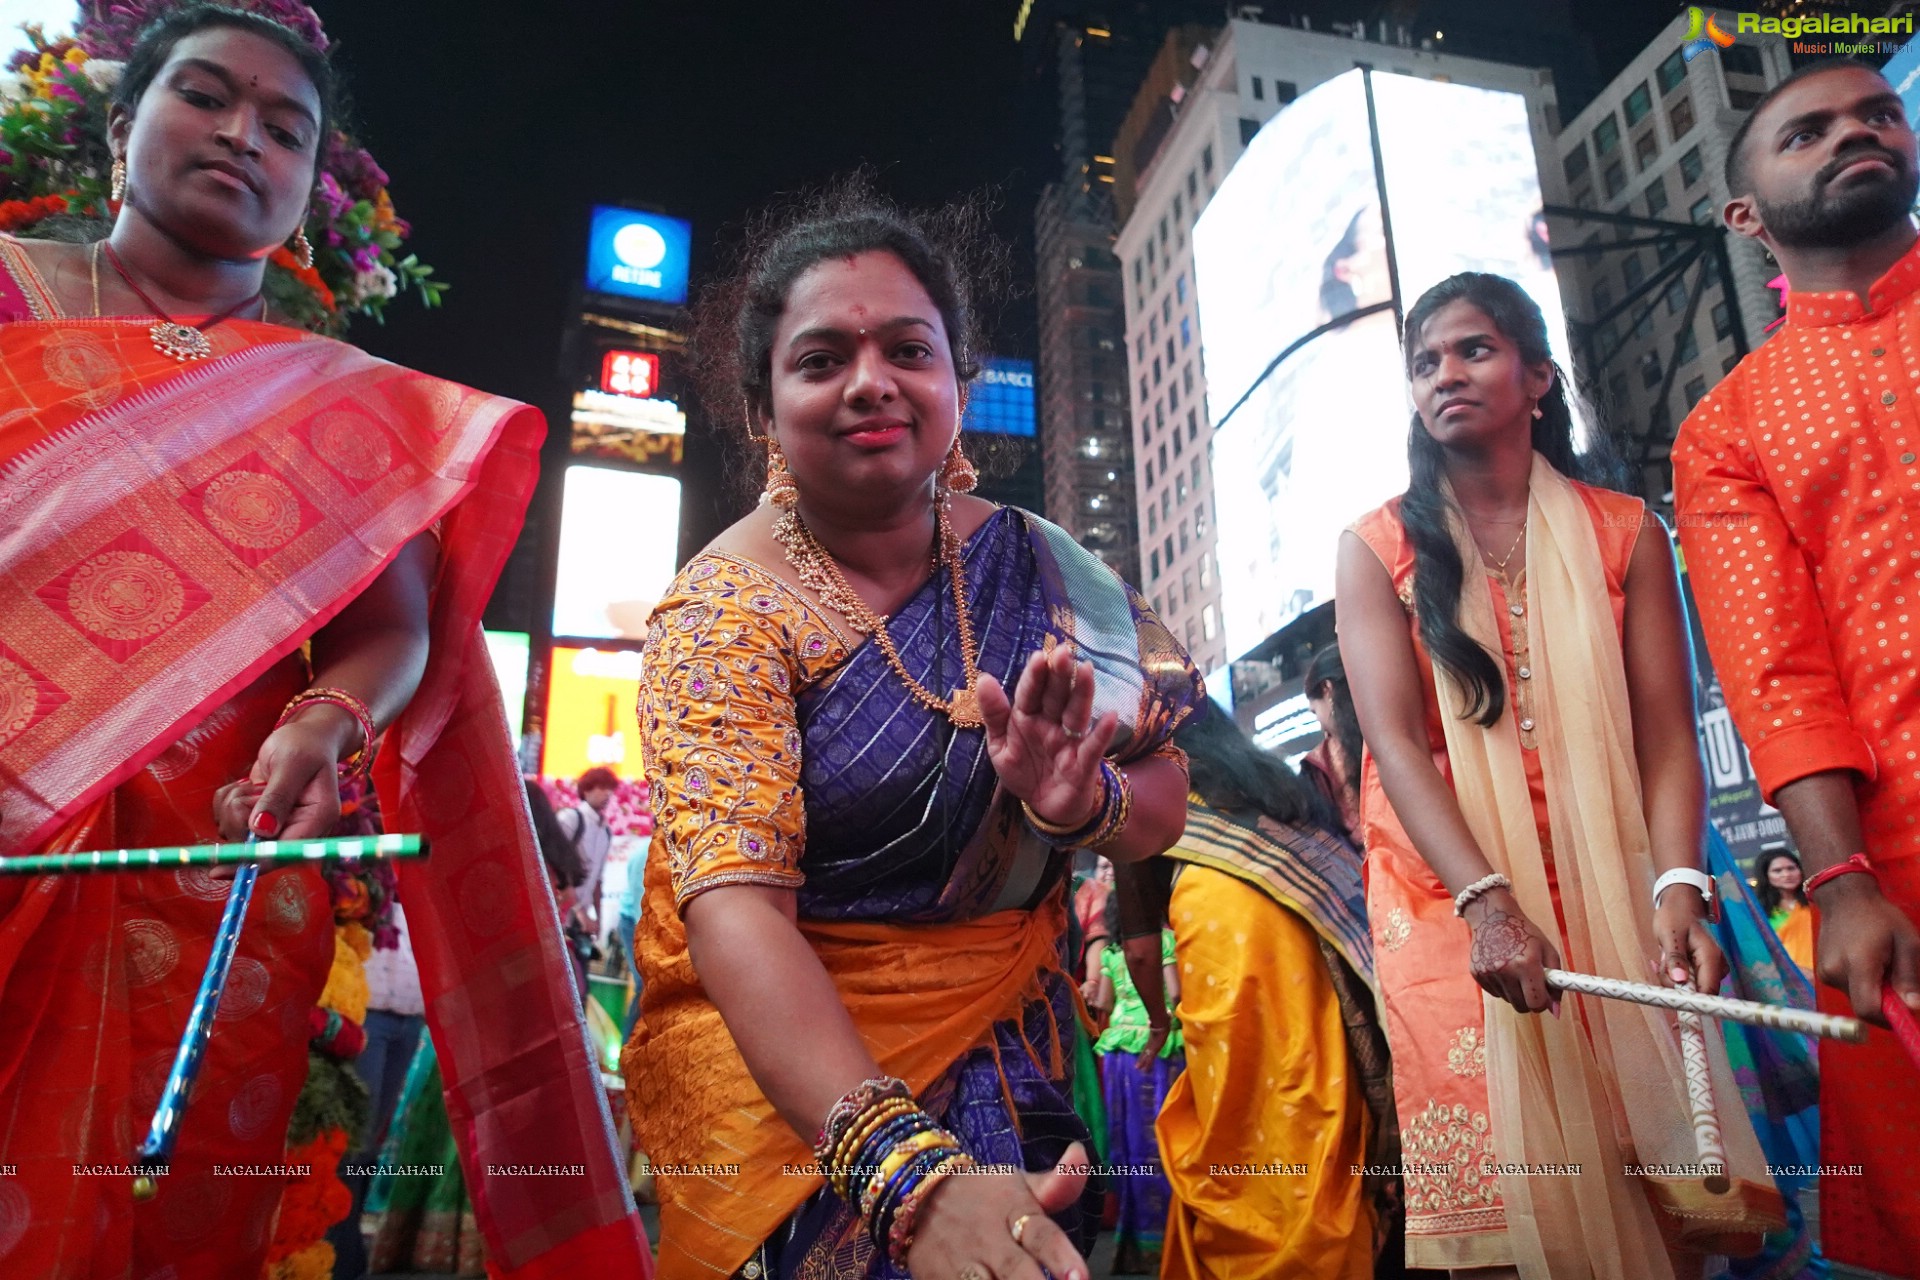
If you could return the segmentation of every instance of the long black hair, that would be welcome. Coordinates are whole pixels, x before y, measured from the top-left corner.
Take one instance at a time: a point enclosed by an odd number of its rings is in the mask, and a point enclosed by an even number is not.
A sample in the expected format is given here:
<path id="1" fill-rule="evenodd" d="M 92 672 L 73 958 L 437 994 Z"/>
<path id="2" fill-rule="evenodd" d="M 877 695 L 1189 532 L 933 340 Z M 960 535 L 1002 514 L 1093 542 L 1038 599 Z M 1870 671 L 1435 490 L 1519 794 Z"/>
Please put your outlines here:
<path id="1" fill-rule="evenodd" d="M 537 841 L 550 878 L 556 889 L 573 888 L 586 880 L 585 867 L 576 843 L 568 839 L 559 825 L 555 811 L 543 788 L 534 778 L 523 778 L 524 785 Z"/>
<path id="2" fill-rule="evenodd" d="M 1331 704 L 1335 740 L 1347 774 L 1339 780 L 1350 798 L 1357 802 L 1360 789 L 1360 772 L 1364 743 L 1338 644 L 1328 644 L 1315 653 L 1309 664 L 1305 679 L 1305 692 L 1310 699 L 1320 696 L 1323 689 Z"/>
<path id="3" fill-rule="evenodd" d="M 1445 454 L 1416 409 L 1408 432 L 1409 484 L 1401 503 L 1401 518 L 1414 552 L 1415 610 L 1422 640 L 1431 658 L 1460 684 L 1467 699 L 1460 716 L 1491 728 L 1504 712 L 1507 693 L 1500 662 L 1460 626 L 1458 612 L 1465 571 L 1448 519 L 1450 505 L 1444 494 Z M 1539 401 L 1540 416 L 1531 423 L 1532 447 L 1563 475 L 1591 484 L 1611 487 L 1616 469 L 1600 446 L 1581 454 L 1575 447 L 1570 395 L 1566 375 L 1553 361 L 1544 318 L 1536 302 L 1514 281 L 1489 273 L 1465 272 L 1452 275 L 1423 293 L 1406 314 L 1403 332 L 1409 367 L 1424 328 L 1437 312 L 1454 302 L 1465 302 L 1483 311 L 1529 365 L 1553 367 L 1553 382 Z"/>
<path id="4" fill-rule="evenodd" d="M 1772 884 L 1770 874 L 1771 865 L 1781 857 L 1791 861 L 1798 867 L 1802 865 L 1799 858 L 1792 850 L 1781 845 L 1762 850 L 1752 863 L 1756 892 L 1763 910 L 1769 913 L 1779 910 L 1783 895 L 1781 890 Z M 1801 906 L 1809 905 L 1803 884 L 1794 891 L 1794 897 Z"/>
<path id="5" fill-rule="evenodd" d="M 824 261 L 874 252 L 892 253 L 915 275 L 941 314 L 961 393 L 980 372 L 983 349 L 983 304 L 1003 291 L 1008 274 L 1006 252 L 988 231 L 991 205 L 981 196 L 928 211 L 907 211 L 879 192 L 871 175 L 862 170 L 768 211 L 749 226 L 730 275 L 704 293 L 696 310 L 694 350 L 707 417 L 717 425 L 750 432 L 744 409 L 764 417 L 771 410 L 772 342 L 793 285 L 805 272 Z M 745 478 L 757 486 L 760 477 L 750 469 Z"/>
<path id="6" fill-rule="evenodd" d="M 1189 755 L 1189 788 L 1212 808 L 1228 811 L 1255 811 L 1290 826 L 1342 830 L 1338 816 L 1330 812 L 1324 798 L 1281 759 L 1260 749 L 1245 735 L 1229 715 L 1204 701 L 1175 733 L 1174 743 Z"/>

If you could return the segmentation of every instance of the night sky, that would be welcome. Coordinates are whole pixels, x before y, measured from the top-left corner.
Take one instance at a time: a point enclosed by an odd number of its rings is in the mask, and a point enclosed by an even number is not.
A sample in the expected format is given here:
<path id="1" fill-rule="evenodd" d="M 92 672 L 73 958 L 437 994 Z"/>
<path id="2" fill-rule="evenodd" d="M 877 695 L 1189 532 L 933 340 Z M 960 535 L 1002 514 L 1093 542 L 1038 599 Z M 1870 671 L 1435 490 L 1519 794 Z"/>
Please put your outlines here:
<path id="1" fill-rule="evenodd" d="M 555 401 L 559 334 L 583 262 L 587 208 L 598 201 L 656 207 L 695 223 L 695 281 L 717 269 L 744 216 L 773 197 L 868 163 L 895 197 L 915 205 L 993 187 L 1004 202 L 999 225 L 1030 273 L 1031 212 L 1041 184 L 1054 176 L 1051 105 L 1026 77 L 1010 31 L 1014 0 L 655 2 L 628 0 L 314 0 L 349 78 L 359 131 L 390 175 L 398 211 L 416 227 L 411 247 L 454 287 L 440 313 L 400 300 L 384 328 L 360 323 L 351 336 L 379 356 L 548 407 Z M 1603 75 L 1610 76 L 1679 9 L 1669 0 L 1576 0 L 1580 23 L 1595 41 Z M 1031 289 L 1006 303 L 998 346 L 1012 354 L 1032 354 Z"/>

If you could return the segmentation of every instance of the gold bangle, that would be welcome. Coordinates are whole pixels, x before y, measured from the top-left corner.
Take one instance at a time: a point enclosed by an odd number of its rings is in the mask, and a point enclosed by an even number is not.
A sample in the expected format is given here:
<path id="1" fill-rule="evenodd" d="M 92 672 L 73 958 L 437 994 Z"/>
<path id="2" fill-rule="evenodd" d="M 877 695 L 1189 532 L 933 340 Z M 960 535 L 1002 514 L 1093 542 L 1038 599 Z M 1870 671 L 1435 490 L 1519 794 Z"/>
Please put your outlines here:
<path id="1" fill-rule="evenodd" d="M 875 1202 L 889 1180 L 917 1155 L 937 1146 L 951 1146 L 958 1150 L 959 1146 L 954 1136 L 938 1127 L 911 1136 L 901 1141 L 877 1165 L 860 1200 L 859 1209 L 863 1218 L 871 1216 Z"/>
<path id="2" fill-rule="evenodd" d="M 851 1186 L 850 1161 L 858 1155 L 865 1142 L 887 1122 L 919 1110 L 917 1103 L 910 1099 L 890 1098 L 853 1121 L 834 1154 L 833 1159 L 825 1170 L 829 1182 L 835 1184 L 837 1189 Z"/>

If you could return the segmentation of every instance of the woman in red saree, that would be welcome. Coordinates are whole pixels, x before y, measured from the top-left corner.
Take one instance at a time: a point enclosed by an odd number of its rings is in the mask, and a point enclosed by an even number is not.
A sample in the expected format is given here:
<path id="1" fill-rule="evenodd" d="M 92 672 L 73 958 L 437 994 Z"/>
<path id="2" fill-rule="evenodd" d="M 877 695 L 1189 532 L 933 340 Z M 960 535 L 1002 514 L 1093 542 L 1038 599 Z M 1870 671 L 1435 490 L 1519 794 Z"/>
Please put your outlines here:
<path id="1" fill-rule="evenodd" d="M 548 1276 L 606 1262 L 644 1276 L 648 1254 L 621 1177 L 479 632 L 479 617 L 522 519 L 544 427 L 527 407 L 392 366 L 343 345 L 273 324 L 260 294 L 264 258 L 301 225 L 327 120 L 325 60 L 283 27 L 231 11 L 188 9 L 158 24 L 129 62 L 110 134 L 127 196 L 109 240 L 89 245 L 0 241 L 0 855 L 205 841 L 240 828 L 291 837 L 325 831 L 336 815 L 335 764 L 363 746 L 360 726 L 331 703 L 281 714 L 302 689 L 330 685 L 363 700 L 385 739 L 373 774 L 392 827 L 432 838 L 436 856 L 402 876 L 454 1126 L 496 1275 Z M 0 1274 L 42 1277 L 257 1277 L 285 1178 L 273 1176 L 306 1063 L 306 1016 L 325 980 L 333 946 L 329 904 L 317 873 L 302 868 L 267 875 L 255 896 L 172 1164 L 153 1200 L 135 1203 L 127 1166 L 161 1088 L 219 920 L 228 885 L 196 872 L 0 879 Z M 511 1007 L 512 1038 L 486 1026 L 494 1011 Z"/>

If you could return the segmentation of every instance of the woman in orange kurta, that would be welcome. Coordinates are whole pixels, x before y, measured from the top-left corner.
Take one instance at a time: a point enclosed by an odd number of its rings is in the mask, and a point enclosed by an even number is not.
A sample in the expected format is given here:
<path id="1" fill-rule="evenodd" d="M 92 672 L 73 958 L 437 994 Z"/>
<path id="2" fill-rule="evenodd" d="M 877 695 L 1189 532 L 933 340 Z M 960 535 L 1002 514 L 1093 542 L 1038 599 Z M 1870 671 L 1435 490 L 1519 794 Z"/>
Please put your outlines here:
<path id="1" fill-rule="evenodd" d="M 604 1100 L 583 1041 L 480 635 L 478 618 L 518 528 L 543 431 L 537 413 L 273 323 L 260 294 L 264 258 L 302 222 L 327 118 L 325 60 L 288 29 L 231 10 L 185 10 L 162 21 L 130 59 L 111 127 L 129 195 L 108 238 L 83 245 L 0 240 L 0 856 L 203 842 L 246 831 L 289 838 L 325 833 L 337 814 L 336 764 L 366 744 L 357 718 L 336 705 L 288 706 L 312 681 L 360 699 L 385 739 L 374 776 L 389 821 L 437 844 L 430 864 L 403 872 L 430 1022 L 446 1049 L 449 1105 L 467 1162 L 577 1165 L 578 1175 L 500 1183 L 479 1197 L 490 1249 L 503 1276 L 554 1275 L 600 1261 L 645 1275 L 648 1255 L 608 1141 Z M 134 1202 L 129 1165 L 168 1074 L 230 885 L 198 871 L 0 878 L 0 1269 L 5 1276 L 254 1280 L 279 1206 L 289 1114 L 306 1075 L 308 1021 L 334 952 L 328 893 L 311 868 L 268 872 L 256 889 L 169 1168 L 152 1200 Z M 511 1034 L 488 1034 L 485 1011 L 511 1006 Z M 157 297 L 180 313 L 156 324 Z"/>
<path id="2" fill-rule="evenodd" d="M 1341 647 L 1366 741 L 1361 818 L 1369 862 L 1368 904 L 1402 1126 L 1409 1265 L 1545 1280 L 1684 1276 L 1668 1250 L 1751 1252 L 1780 1205 L 1721 1051 L 1712 1061 L 1734 1190 L 1709 1198 L 1698 1174 L 1630 1176 L 1626 1165 L 1680 1165 L 1697 1159 L 1673 1024 L 1639 1006 L 1577 1004 L 1562 1011 L 1543 982 L 1546 966 L 1641 979 L 1656 960 L 1667 978 L 1717 986 L 1725 966 L 1706 931 L 1701 893 L 1684 883 L 1653 903 L 1654 870 L 1697 866 L 1704 807 L 1674 569 L 1666 540 L 1635 499 L 1576 483 L 1571 419 L 1538 308 L 1512 281 L 1469 272 L 1436 285 L 1409 311 L 1405 333 L 1414 401 L 1409 492 L 1359 520 L 1341 546 Z"/>

